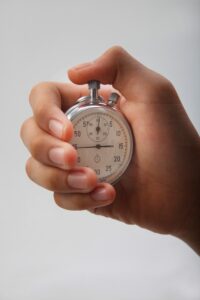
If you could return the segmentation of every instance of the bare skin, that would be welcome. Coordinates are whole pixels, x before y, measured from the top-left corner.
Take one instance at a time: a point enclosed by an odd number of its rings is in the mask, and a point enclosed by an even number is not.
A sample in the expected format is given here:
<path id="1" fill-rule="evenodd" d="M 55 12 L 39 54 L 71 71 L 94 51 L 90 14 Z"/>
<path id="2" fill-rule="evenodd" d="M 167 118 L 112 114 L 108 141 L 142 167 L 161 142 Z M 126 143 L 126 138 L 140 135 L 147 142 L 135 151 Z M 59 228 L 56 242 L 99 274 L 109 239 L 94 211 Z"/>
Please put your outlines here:
<path id="1" fill-rule="evenodd" d="M 81 210 L 86 209 L 96 214 L 116 219 L 129 224 L 135 224 L 153 231 L 176 236 L 188 243 L 200 255 L 200 145 L 199 136 L 188 117 L 172 84 L 165 78 L 141 64 L 120 47 L 113 47 L 96 60 L 70 69 L 68 73 L 69 77 L 74 84 L 54 83 L 41 83 L 34 87 L 30 94 L 30 101 L 33 111 L 33 116 L 24 122 L 21 129 L 21 137 L 31 154 L 26 166 L 27 174 L 33 181 L 47 189 L 54 191 L 55 202 L 62 208 L 70 210 Z M 88 93 L 85 83 L 93 79 L 98 80 L 104 84 L 111 84 L 121 95 L 119 107 L 128 120 L 134 133 L 135 145 L 135 150 L 130 166 L 119 182 L 114 187 L 106 183 L 98 183 L 94 171 L 88 168 L 80 168 L 76 167 L 77 154 L 74 148 L 68 143 L 73 133 L 73 126 L 66 118 L 63 112 L 75 103 L 76 99 Z M 103 96 L 107 97 L 110 91 L 104 87 Z M 60 123 L 54 123 L 55 119 Z"/>

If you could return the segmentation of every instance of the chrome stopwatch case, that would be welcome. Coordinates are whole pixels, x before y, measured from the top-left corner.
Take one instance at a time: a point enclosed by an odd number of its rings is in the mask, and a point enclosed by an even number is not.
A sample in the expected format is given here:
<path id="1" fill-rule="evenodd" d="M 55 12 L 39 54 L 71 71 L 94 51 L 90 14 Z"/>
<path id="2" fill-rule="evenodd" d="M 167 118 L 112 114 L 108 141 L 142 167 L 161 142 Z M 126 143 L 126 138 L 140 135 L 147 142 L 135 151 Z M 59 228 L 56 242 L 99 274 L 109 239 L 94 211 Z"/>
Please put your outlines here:
<path id="1" fill-rule="evenodd" d="M 74 146 L 78 153 L 78 166 L 83 166 L 92 168 L 96 173 L 99 180 L 113 184 L 119 179 L 126 170 L 132 157 L 133 151 L 133 138 L 131 129 L 127 121 L 120 111 L 115 106 L 119 96 L 116 92 L 111 94 L 107 104 L 102 97 L 98 95 L 98 91 L 100 88 L 100 83 L 97 81 L 89 81 L 89 88 L 90 92 L 88 96 L 78 99 L 76 104 L 67 111 L 66 115 L 73 125 L 74 129 L 74 135 L 70 142 Z"/>

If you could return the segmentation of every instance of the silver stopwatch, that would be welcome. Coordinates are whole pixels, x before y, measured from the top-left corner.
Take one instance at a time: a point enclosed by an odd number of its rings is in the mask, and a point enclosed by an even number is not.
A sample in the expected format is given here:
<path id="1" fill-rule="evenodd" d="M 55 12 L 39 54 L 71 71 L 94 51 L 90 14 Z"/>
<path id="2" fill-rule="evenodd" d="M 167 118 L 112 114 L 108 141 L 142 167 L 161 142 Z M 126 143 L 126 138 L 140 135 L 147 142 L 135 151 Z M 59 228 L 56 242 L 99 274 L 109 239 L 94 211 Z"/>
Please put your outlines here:
<path id="1" fill-rule="evenodd" d="M 120 111 L 115 106 L 119 97 L 118 93 L 112 93 L 107 103 L 104 100 L 98 93 L 100 87 L 100 83 L 94 80 L 89 82 L 89 88 L 90 92 L 88 96 L 83 97 L 77 100 L 77 103 L 66 112 L 66 115 L 73 125 L 74 129 L 74 135 L 70 142 L 74 146 L 78 153 L 78 166 L 83 166 L 92 168 L 96 173 L 99 180 L 113 184 L 119 179 L 126 170 L 132 157 L 133 151 L 133 138 L 131 129 L 127 121 Z"/>

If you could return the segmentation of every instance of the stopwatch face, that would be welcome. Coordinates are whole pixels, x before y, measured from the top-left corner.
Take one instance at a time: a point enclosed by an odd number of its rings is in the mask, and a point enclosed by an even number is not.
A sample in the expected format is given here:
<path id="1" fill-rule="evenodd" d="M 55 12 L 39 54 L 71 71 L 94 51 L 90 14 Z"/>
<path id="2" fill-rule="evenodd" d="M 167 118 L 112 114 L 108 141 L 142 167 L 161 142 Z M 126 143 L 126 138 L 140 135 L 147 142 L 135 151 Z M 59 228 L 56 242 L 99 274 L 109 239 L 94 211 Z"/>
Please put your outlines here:
<path id="1" fill-rule="evenodd" d="M 96 173 L 99 180 L 111 183 L 116 182 L 126 170 L 131 160 L 133 149 L 132 133 L 128 124 L 122 114 L 111 108 L 90 106 L 81 108 L 67 116 L 72 121 L 74 129 L 74 135 L 70 143 L 74 146 L 78 153 L 78 165 L 92 168 Z"/>

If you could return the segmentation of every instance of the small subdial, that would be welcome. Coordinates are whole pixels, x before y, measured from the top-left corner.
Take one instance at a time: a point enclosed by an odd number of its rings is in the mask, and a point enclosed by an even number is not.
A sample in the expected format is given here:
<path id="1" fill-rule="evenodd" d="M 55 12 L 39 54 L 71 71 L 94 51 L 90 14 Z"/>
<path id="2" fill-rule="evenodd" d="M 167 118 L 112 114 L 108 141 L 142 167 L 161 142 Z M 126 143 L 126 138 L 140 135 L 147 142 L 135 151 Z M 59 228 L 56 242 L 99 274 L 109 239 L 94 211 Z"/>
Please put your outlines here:
<path id="1" fill-rule="evenodd" d="M 96 115 L 95 117 L 91 118 L 89 122 L 88 123 L 87 130 L 87 134 L 90 139 L 91 140 L 95 142 L 100 142 L 104 140 L 108 136 L 109 132 L 110 125 L 109 124 L 105 118 L 104 118 L 100 115 Z"/>

